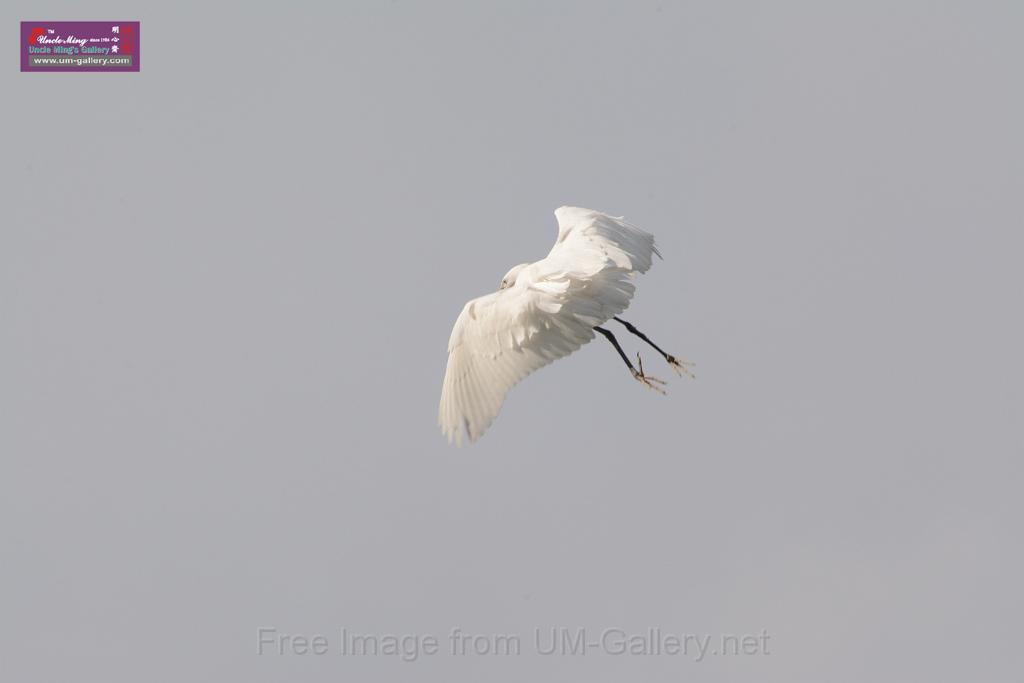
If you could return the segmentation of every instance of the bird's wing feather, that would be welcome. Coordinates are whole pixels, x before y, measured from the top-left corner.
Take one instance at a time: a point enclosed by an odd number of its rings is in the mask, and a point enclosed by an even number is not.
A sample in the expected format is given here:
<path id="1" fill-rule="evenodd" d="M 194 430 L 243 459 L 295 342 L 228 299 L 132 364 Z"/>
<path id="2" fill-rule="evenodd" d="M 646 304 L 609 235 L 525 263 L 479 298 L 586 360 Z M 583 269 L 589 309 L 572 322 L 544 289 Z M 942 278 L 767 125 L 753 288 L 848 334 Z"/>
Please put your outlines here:
<path id="1" fill-rule="evenodd" d="M 644 273 L 651 267 L 654 254 L 661 256 L 654 244 L 654 236 L 626 222 L 620 217 L 613 217 L 597 211 L 575 207 L 562 207 L 554 211 L 559 225 L 558 239 L 546 258 L 532 265 L 534 279 L 544 286 L 565 288 L 564 303 L 575 316 L 583 318 L 593 326 L 601 324 L 627 308 L 635 290 L 632 280 L 635 273 Z"/>
<path id="2" fill-rule="evenodd" d="M 454 327 L 449 343 L 449 356 L 439 411 L 439 423 L 447 438 L 461 443 L 464 434 L 473 442 L 484 432 L 498 414 L 507 391 L 532 372 L 576 350 L 594 337 L 593 328 L 626 309 L 634 291 L 631 274 L 649 270 L 653 253 L 657 254 L 652 235 L 611 216 L 585 209 L 562 207 L 555 212 L 560 227 L 557 242 L 546 258 L 523 269 L 514 286 L 467 302 Z"/>
<path id="3" fill-rule="evenodd" d="M 449 441 L 454 439 L 461 445 L 463 434 L 473 442 L 487 429 L 498 413 L 508 390 L 532 372 L 574 351 L 593 337 L 592 327 L 579 320 L 560 315 L 553 294 L 527 287 L 513 287 L 472 300 L 465 306 L 454 327 L 449 345 L 449 358 L 443 385 L 438 421 Z"/>
<path id="4" fill-rule="evenodd" d="M 563 206 L 555 211 L 559 229 L 556 243 L 543 262 L 550 269 L 561 269 L 578 277 L 586 277 L 608 269 L 620 269 L 624 271 L 644 273 L 651 267 L 653 255 L 661 256 L 654 244 L 654 236 L 624 221 L 622 217 L 613 217 L 597 211 L 576 207 Z"/>

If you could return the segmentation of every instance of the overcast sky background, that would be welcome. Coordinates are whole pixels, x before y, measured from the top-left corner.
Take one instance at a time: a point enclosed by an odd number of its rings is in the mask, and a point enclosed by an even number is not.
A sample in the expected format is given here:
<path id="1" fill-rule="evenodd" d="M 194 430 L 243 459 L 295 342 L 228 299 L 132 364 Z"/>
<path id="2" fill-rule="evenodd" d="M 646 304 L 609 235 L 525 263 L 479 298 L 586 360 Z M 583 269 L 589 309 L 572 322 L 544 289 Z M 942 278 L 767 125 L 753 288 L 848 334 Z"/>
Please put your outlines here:
<path id="1" fill-rule="evenodd" d="M 1024 423 L 1024 273 L 1024 10 L 1018 2 L 526 3 L 65 3 L 4 3 L 0 258 L 0 678 L 12 681 L 387 681 L 400 679 L 525 681 L 1012 681 L 1022 671 Z M 480 443 L 460 450 L 447 446 L 435 423 L 449 331 L 465 300 L 493 290 L 509 266 L 546 255 L 557 233 L 552 210 L 572 203 L 624 216 L 655 234 L 665 258 L 642 278 L 628 317 L 669 351 L 697 362 L 698 380 L 681 380 L 625 334 L 627 352 L 644 351 L 650 373 L 672 379 L 667 398 L 641 388 L 602 339 L 524 381 Z M 20 74 L 14 42 L 20 19 L 141 19 L 141 74 Z M 619 627 L 631 634 L 653 628 L 699 635 L 769 633 L 768 656 L 538 656 L 533 629 Z M 438 636 L 443 653 L 414 661 L 337 655 L 341 627 L 357 633 Z M 522 656 L 450 656 L 443 650 L 454 627 L 471 634 L 518 634 Z M 256 655 L 256 629 L 329 637 L 327 656 Z"/>

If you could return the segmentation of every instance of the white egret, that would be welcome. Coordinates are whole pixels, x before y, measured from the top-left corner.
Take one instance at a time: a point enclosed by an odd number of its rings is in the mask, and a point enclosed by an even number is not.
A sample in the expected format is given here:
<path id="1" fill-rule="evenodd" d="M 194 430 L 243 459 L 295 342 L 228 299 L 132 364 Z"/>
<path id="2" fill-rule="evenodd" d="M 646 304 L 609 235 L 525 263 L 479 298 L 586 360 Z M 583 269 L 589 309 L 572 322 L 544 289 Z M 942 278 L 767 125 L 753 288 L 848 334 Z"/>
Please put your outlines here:
<path id="1" fill-rule="evenodd" d="M 625 354 L 612 332 L 599 326 L 613 318 L 654 348 L 680 374 L 689 374 L 689 363 L 666 353 L 632 325 L 617 317 L 629 304 L 635 289 L 631 281 L 634 273 L 644 273 L 651 267 L 653 254 L 660 256 L 652 235 L 618 218 L 594 210 L 565 206 L 554 211 L 558 224 L 557 242 L 544 260 L 516 265 L 501 279 L 499 291 L 468 301 L 455 323 L 448 346 L 449 355 L 439 409 L 439 425 L 449 440 L 462 444 L 463 434 L 475 442 L 496 418 L 508 390 L 530 373 L 574 351 L 594 338 L 595 331 L 603 335 L 614 347 L 634 378 L 653 390 L 664 393 L 662 380 L 646 375 L 638 352 L 636 368 Z"/>

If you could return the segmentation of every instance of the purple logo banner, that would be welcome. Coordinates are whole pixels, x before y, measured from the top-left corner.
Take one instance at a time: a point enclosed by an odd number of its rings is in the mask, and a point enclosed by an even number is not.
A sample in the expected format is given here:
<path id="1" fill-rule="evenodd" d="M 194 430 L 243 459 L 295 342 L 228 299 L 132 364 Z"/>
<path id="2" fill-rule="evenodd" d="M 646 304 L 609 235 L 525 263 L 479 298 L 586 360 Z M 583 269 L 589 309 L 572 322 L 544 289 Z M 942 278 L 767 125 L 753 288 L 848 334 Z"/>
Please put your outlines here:
<path id="1" fill-rule="evenodd" d="M 140 21 L 76 21 L 72 22 L 40 21 L 22 21 L 21 26 L 21 72 L 140 72 Z"/>

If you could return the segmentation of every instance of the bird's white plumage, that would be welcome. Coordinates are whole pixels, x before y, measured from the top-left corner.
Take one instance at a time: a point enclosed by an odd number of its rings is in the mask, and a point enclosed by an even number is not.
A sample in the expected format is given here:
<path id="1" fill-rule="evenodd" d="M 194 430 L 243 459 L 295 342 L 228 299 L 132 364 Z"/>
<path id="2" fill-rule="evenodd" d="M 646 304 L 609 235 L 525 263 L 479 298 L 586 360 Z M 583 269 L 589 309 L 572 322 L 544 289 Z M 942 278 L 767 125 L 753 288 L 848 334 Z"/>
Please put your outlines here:
<path id="1" fill-rule="evenodd" d="M 487 429 L 499 412 L 507 391 L 530 373 L 576 350 L 593 338 L 593 328 L 625 310 L 633 294 L 632 274 L 647 272 L 657 251 L 652 235 L 617 218 L 593 210 L 563 206 L 555 211 L 559 229 L 556 243 L 546 258 L 520 268 L 511 286 L 467 302 L 456 322 L 449 341 L 449 355 L 439 410 L 439 424 L 450 441 L 454 439 L 461 445 L 463 434 L 473 442 Z"/>

